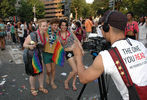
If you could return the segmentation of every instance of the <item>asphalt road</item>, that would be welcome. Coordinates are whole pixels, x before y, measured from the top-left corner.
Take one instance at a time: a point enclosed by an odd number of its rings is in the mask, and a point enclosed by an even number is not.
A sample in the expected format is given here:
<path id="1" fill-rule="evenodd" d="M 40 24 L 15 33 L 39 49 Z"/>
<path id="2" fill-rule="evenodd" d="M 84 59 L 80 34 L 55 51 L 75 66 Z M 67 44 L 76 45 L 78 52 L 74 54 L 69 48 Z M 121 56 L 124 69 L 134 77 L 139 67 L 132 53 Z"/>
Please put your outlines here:
<path id="1" fill-rule="evenodd" d="M 6 50 L 2 51 L 0 51 L 0 100 L 77 100 L 77 98 L 83 85 L 77 80 L 76 84 L 78 89 L 77 91 L 73 91 L 71 87 L 72 83 L 72 79 L 69 84 L 70 88 L 70 90 L 66 90 L 64 89 L 64 85 L 63 83 L 69 73 L 71 70 L 71 69 L 68 63 L 66 62 L 64 67 L 61 67 L 57 66 L 56 68 L 56 72 L 55 83 L 57 84 L 58 88 L 54 90 L 52 89 L 50 85 L 47 85 L 44 81 L 45 88 L 47 88 L 49 92 L 48 94 L 44 94 L 39 92 L 37 96 L 35 97 L 30 94 L 29 78 L 30 77 L 25 74 L 24 65 L 22 59 L 22 55 L 23 51 L 19 50 L 19 46 L 17 45 L 12 45 L 11 43 L 6 46 Z M 81 100 L 100 100 L 99 97 L 100 97 L 98 85 L 97 81 L 93 81 L 93 82 L 87 84 L 87 85 L 82 95 Z M 120 95 L 117 90 L 112 80 L 108 75 L 106 85 L 108 88 L 108 100 L 119 100 L 121 99 Z M 87 67 L 88 66 L 92 63 L 92 56 L 88 53 L 86 53 L 84 57 L 84 63 Z M 36 89 L 38 86 L 38 82 L 36 79 Z M 66 74 L 68 74 L 67 75 L 63 75 Z"/>

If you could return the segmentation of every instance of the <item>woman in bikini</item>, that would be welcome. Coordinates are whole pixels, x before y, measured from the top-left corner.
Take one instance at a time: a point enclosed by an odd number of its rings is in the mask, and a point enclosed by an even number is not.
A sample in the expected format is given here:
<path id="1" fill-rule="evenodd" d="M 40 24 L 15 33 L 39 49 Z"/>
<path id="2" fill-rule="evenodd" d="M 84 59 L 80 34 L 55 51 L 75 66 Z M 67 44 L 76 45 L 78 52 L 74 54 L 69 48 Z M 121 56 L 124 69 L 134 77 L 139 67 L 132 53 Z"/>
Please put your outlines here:
<path id="1" fill-rule="evenodd" d="M 68 84 L 71 78 L 73 77 L 73 81 L 72 86 L 74 91 L 77 90 L 75 83 L 76 83 L 77 72 L 77 68 L 76 65 L 77 67 L 75 60 L 73 52 L 74 44 L 74 43 L 76 40 L 79 44 L 82 50 L 83 50 L 81 45 L 79 41 L 75 35 L 67 30 L 68 28 L 68 22 L 66 20 L 62 19 L 61 21 L 60 19 L 59 28 L 61 29 L 58 33 L 58 38 L 60 42 L 63 47 L 66 54 L 65 55 L 66 58 L 69 64 L 72 68 L 72 70 L 69 74 L 67 78 L 64 82 L 65 89 L 69 90 L 67 89 L 69 89 L 69 85 Z"/>
<path id="2" fill-rule="evenodd" d="M 47 31 L 48 26 L 47 25 L 47 21 L 45 20 L 40 20 L 39 22 L 38 20 L 39 28 L 36 32 L 31 32 L 30 35 L 28 35 L 24 42 L 23 47 L 29 49 L 30 51 L 30 52 L 34 50 L 35 50 L 35 49 L 37 46 L 38 43 L 38 53 L 39 51 L 42 52 L 42 48 L 43 49 L 46 42 L 45 39 L 45 35 L 44 35 Z M 48 93 L 48 90 L 44 88 L 44 84 L 43 86 L 44 80 L 44 74 L 43 72 L 38 75 L 35 75 L 35 76 L 30 73 L 29 74 L 29 70 L 25 72 L 29 75 L 30 75 L 29 82 L 30 82 L 31 94 L 34 96 L 38 95 L 37 94 L 37 90 L 35 88 L 35 80 L 37 76 L 39 83 L 39 91 L 40 91 L 46 94 Z"/>

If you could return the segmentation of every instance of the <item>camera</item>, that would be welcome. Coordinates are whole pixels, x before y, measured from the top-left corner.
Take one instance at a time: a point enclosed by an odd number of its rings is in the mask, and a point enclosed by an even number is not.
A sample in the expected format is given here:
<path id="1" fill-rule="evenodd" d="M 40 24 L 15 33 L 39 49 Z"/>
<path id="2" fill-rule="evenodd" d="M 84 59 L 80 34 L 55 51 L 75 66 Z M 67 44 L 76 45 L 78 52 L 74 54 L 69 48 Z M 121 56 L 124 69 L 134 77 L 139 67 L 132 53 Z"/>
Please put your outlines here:
<path id="1" fill-rule="evenodd" d="M 90 37 L 88 42 L 84 42 L 83 45 L 82 44 L 84 50 L 90 51 L 90 52 L 95 58 L 97 56 L 99 52 L 103 50 L 107 50 L 111 48 L 111 46 L 110 42 L 107 42 L 105 38 L 101 37 Z"/>

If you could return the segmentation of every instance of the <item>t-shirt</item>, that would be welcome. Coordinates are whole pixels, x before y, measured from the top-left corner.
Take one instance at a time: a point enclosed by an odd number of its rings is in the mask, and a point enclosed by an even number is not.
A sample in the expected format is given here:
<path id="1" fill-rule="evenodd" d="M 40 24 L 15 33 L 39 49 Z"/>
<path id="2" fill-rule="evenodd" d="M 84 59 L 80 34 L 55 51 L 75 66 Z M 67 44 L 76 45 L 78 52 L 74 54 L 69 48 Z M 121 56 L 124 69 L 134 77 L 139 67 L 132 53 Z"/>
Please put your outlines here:
<path id="1" fill-rule="evenodd" d="M 132 21 L 132 23 L 127 23 L 127 25 L 125 30 L 125 34 L 126 36 L 128 32 L 131 31 L 135 34 L 134 31 L 135 29 L 137 33 L 139 32 L 138 23 L 136 21 Z"/>
<path id="2" fill-rule="evenodd" d="M 92 32 L 92 28 L 93 24 L 91 20 L 87 19 L 85 22 L 85 26 L 86 32 Z"/>
<path id="3" fill-rule="evenodd" d="M 146 39 L 147 31 L 147 24 L 145 23 L 144 22 L 143 26 L 141 22 L 139 25 L 139 38 L 140 40 L 145 39 Z"/>
<path id="4" fill-rule="evenodd" d="M 103 37 L 103 36 L 102 32 L 100 28 L 101 25 L 99 25 L 96 27 L 96 31 L 99 37 Z"/>
<path id="5" fill-rule="evenodd" d="M 116 42 L 111 46 L 113 47 L 117 47 L 127 68 L 133 82 L 139 86 L 146 86 L 147 84 L 147 74 L 146 76 L 147 70 L 147 50 L 142 43 L 132 39 L 128 38 L 127 40 L 121 40 Z M 110 74 L 117 88 L 122 96 L 124 100 L 129 100 L 128 90 L 119 73 L 112 58 L 107 50 L 100 52 L 100 54 L 102 57 L 103 62 L 104 66 L 104 71 L 106 74 Z"/>
<path id="6" fill-rule="evenodd" d="M 45 34 L 46 39 L 46 43 L 44 48 L 44 52 L 50 53 L 54 53 L 54 50 L 56 46 L 56 42 L 57 43 L 55 39 L 55 42 L 51 45 L 49 42 L 49 36 L 47 32 Z"/>
<path id="7" fill-rule="evenodd" d="M 11 28 L 11 34 L 14 34 L 15 32 L 14 25 L 12 25 Z"/>

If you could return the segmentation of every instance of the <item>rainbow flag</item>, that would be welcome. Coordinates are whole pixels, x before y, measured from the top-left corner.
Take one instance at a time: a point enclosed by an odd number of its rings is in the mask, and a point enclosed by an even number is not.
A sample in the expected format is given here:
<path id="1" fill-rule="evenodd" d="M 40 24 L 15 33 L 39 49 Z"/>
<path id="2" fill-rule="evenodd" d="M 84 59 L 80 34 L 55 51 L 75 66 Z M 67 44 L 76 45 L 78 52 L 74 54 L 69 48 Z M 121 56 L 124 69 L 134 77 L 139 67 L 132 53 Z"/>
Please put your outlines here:
<path id="1" fill-rule="evenodd" d="M 59 41 L 58 41 L 56 45 L 52 59 L 54 62 L 60 66 L 63 66 L 64 64 L 64 59 L 65 53 L 63 48 Z"/>
<path id="2" fill-rule="evenodd" d="M 41 64 L 36 50 L 34 50 L 34 52 L 32 60 L 32 65 L 34 70 L 34 74 L 38 74 L 42 72 L 43 70 L 42 64 Z"/>

